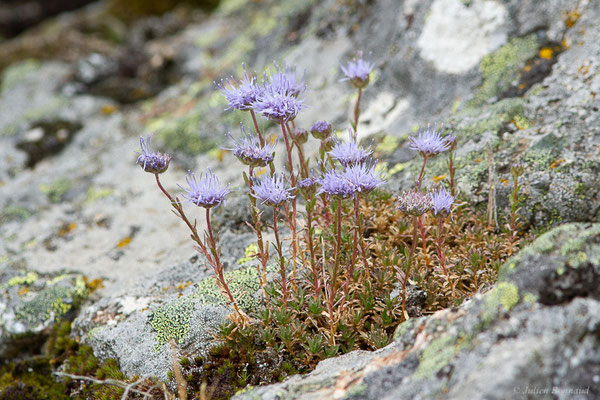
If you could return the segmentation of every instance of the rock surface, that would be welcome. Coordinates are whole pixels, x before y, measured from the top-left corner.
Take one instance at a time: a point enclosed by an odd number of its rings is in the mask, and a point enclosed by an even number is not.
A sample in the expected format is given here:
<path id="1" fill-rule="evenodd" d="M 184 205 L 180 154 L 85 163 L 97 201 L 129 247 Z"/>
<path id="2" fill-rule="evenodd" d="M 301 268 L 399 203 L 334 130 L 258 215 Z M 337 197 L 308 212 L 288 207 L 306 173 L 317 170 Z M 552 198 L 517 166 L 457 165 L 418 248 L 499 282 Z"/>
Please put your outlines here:
<path id="1" fill-rule="evenodd" d="M 168 201 L 135 163 L 139 137 L 152 132 L 154 148 L 175 156 L 162 184 L 176 194 L 187 169 L 202 170 L 209 167 L 231 186 L 242 188 L 241 169 L 234 157 L 221 149 L 228 131 L 236 133 L 239 122 L 252 124 L 247 114 L 223 111 L 226 105 L 212 81 L 239 73 L 242 62 L 259 71 L 277 59 L 306 70 L 308 107 L 295 122 L 308 129 L 315 120 L 329 119 L 341 133 L 348 127 L 357 93 L 340 80 L 339 65 L 360 50 L 372 53 L 376 68 L 363 98 L 359 136 L 371 141 L 388 174 L 390 191 L 411 186 L 419 167 L 416 154 L 408 149 L 407 136 L 430 122 L 442 122 L 457 135 L 457 184 L 466 200 L 486 206 L 488 189 L 487 143 L 494 151 L 496 199 L 500 221 L 508 202 L 510 164 L 524 162 L 522 218 L 531 228 L 542 230 L 571 221 L 597 221 L 600 217 L 600 115 L 597 95 L 600 90 L 600 3 L 596 1 L 544 0 L 430 0 L 324 1 L 320 2 L 224 0 L 214 14 L 176 11 L 127 25 L 105 18 L 108 0 L 49 22 L 49 29 L 0 43 L 2 77 L 0 100 L 0 272 L 8 277 L 15 263 L 44 278 L 71 271 L 79 279 L 104 279 L 104 285 L 86 303 L 74 324 L 74 333 L 93 346 L 97 356 L 117 358 L 126 374 L 166 376 L 170 363 L 167 341 L 174 338 L 184 351 L 201 352 L 208 348 L 209 330 L 222 322 L 226 312 L 210 288 L 208 267 L 195 253 L 184 226 L 168 211 Z M 578 375 L 598 386 L 598 366 L 592 358 L 597 340 L 597 250 L 594 243 L 597 226 L 567 225 L 520 254 L 496 288 L 459 308 L 401 325 L 397 342 L 377 353 L 354 353 L 339 360 L 326 360 L 313 374 L 253 392 L 253 396 L 322 398 L 472 397 L 509 398 L 528 387 L 579 387 Z M 245 272 L 243 259 L 253 236 L 244 225 L 244 189 L 214 216 L 221 232 L 226 269 Z M 554 249 L 546 238 L 586 238 L 583 250 Z M 446 174 L 445 159 L 437 158 L 430 163 L 425 182 Z M 10 334 L 11 317 L 3 311 L 1 335 Z M 4 298 L 17 299 L 19 289 L 2 287 Z M 203 216 L 189 207 L 202 230 Z M 277 128 L 260 120 L 269 133 L 277 134 Z M 246 272 L 237 273 L 241 284 L 249 282 Z M 306 151 L 314 152 L 315 140 L 309 140 Z M 495 379 L 498 369 L 505 372 L 505 379 Z M 539 362 L 530 349 L 541 352 Z"/>
<path id="2" fill-rule="evenodd" d="M 304 376 L 295 376 L 282 383 L 248 390 L 234 397 L 238 400 L 263 399 L 435 399 L 441 398 L 454 399 L 482 398 L 489 399 L 523 399 L 535 397 L 563 399 L 586 399 L 600 396 L 600 362 L 598 356 L 600 313 L 600 224 L 567 224 L 548 232 L 503 265 L 502 277 L 494 289 L 471 300 L 458 308 L 440 311 L 430 316 L 406 321 L 397 328 L 394 342 L 374 353 L 357 351 L 343 356 L 322 361 L 314 371 Z"/>

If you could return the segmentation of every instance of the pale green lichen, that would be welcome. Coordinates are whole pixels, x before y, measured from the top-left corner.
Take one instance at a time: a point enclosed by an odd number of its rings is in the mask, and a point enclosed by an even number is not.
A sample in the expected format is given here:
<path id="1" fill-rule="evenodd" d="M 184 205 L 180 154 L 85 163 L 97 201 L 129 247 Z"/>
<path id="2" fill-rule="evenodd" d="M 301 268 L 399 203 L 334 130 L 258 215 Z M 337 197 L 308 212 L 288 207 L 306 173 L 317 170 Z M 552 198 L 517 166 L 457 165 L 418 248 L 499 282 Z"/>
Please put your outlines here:
<path id="1" fill-rule="evenodd" d="M 600 247 L 594 243 L 594 239 L 600 236 L 600 224 L 588 224 L 572 223 L 559 226 L 545 233 L 536 239 L 533 243 L 522 250 L 510 259 L 501 267 L 499 276 L 501 280 L 505 279 L 511 271 L 515 270 L 526 256 L 534 254 L 541 255 L 553 253 L 564 258 L 566 262 L 575 267 L 579 266 L 584 262 L 589 262 L 596 265 L 600 263 Z"/>
<path id="2" fill-rule="evenodd" d="M 155 350 L 159 350 L 161 346 L 173 339 L 177 343 L 181 344 L 189 334 L 191 317 L 194 307 L 194 302 L 188 298 L 180 298 L 157 309 L 150 316 L 149 323 L 156 333 L 155 338 L 157 342 L 155 346 Z"/>
<path id="3" fill-rule="evenodd" d="M 106 198 L 110 196 L 114 193 L 114 190 L 110 188 L 97 188 L 92 186 L 87 191 L 85 203 L 87 204 L 91 204 L 99 200 Z"/>
<path id="4" fill-rule="evenodd" d="M 12 205 L 4 208 L 0 213 L 0 224 L 11 221 L 22 221 L 28 218 L 33 215 L 33 212 L 29 209 L 23 206 L 16 205 Z"/>
<path id="5" fill-rule="evenodd" d="M 259 251 L 259 246 L 255 243 L 251 243 L 245 250 L 245 256 L 237 260 L 237 264 L 241 265 L 256 259 L 255 256 Z"/>
<path id="6" fill-rule="evenodd" d="M 37 281 L 39 279 L 39 275 L 36 273 L 32 271 L 31 271 L 26 274 L 27 275 L 14 277 L 8 280 L 8 287 L 11 287 L 19 285 L 30 285 Z"/>
<path id="7" fill-rule="evenodd" d="M 483 58 L 480 65 L 483 81 L 470 103 L 470 106 L 477 106 L 484 103 L 488 99 L 497 95 L 509 88 L 519 71 L 524 65 L 526 61 L 536 55 L 539 45 L 537 37 L 534 33 L 525 37 L 512 39 L 498 50 L 488 55 Z"/>
<path id="8" fill-rule="evenodd" d="M 525 303 L 529 303 L 531 304 L 537 302 L 539 296 L 530 292 L 528 292 L 523 295 L 523 302 Z"/>
<path id="9" fill-rule="evenodd" d="M 6 68 L 3 73 L 1 86 L 0 88 L 2 92 L 9 90 L 32 74 L 36 73 L 40 69 L 41 63 L 37 60 L 29 59 L 12 65 Z"/>
<path id="10" fill-rule="evenodd" d="M 61 178 L 56 180 L 50 184 L 42 184 L 38 187 L 42 193 L 45 194 L 49 201 L 53 203 L 60 203 L 63 199 L 65 195 L 68 191 L 72 189 L 73 185 L 73 181 L 69 179 L 65 178 Z"/>
<path id="11" fill-rule="evenodd" d="M 43 290 L 33 294 L 33 298 L 24 301 L 15 307 L 15 313 L 18 318 L 28 322 L 34 324 L 49 320 L 55 321 L 59 321 L 70 311 L 78 307 L 83 299 L 87 297 L 88 291 L 84 278 L 80 275 L 75 276 L 71 275 L 63 275 L 55 279 L 47 282 Z"/>
<path id="12" fill-rule="evenodd" d="M 499 282 L 496 287 L 485 295 L 484 306 L 484 311 L 481 320 L 484 328 L 490 325 L 495 320 L 502 309 L 505 311 L 510 311 L 513 307 L 517 305 L 520 299 L 518 288 L 515 284 L 508 282 Z"/>
<path id="13" fill-rule="evenodd" d="M 401 142 L 400 138 L 395 136 L 386 135 L 375 147 L 375 151 L 379 153 L 387 154 L 391 154 L 398 147 Z"/>
<path id="14" fill-rule="evenodd" d="M 410 330 L 413 329 L 416 319 L 409 319 L 397 326 L 394 333 L 393 338 L 395 340 L 397 340 Z"/>
<path id="15" fill-rule="evenodd" d="M 415 377 L 420 378 L 430 378 L 437 372 L 444 367 L 454 358 L 458 351 L 456 346 L 457 342 L 457 338 L 450 336 L 443 336 L 432 341 L 423 351 L 420 357 L 419 365 L 415 373 Z"/>

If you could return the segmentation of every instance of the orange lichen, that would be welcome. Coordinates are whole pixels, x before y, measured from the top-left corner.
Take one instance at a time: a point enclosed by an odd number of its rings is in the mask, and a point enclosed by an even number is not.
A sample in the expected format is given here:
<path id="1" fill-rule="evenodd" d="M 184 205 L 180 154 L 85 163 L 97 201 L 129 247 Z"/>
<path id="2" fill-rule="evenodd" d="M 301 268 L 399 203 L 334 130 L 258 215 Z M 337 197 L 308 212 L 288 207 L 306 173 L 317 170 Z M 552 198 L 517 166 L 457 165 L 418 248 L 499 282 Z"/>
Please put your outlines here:
<path id="1" fill-rule="evenodd" d="M 581 12 L 580 14 L 577 10 L 573 10 L 565 13 L 565 25 L 568 29 L 574 26 L 581 16 Z"/>
<path id="2" fill-rule="evenodd" d="M 553 161 L 550 167 L 553 169 L 557 168 L 558 167 L 564 163 L 565 161 L 564 159 L 561 159 Z"/>
<path id="3" fill-rule="evenodd" d="M 130 237 L 126 237 L 120 241 L 117 245 L 118 248 L 123 248 L 129 245 L 132 240 L 132 238 Z"/>
<path id="4" fill-rule="evenodd" d="M 543 59 L 552 59 L 554 55 L 554 50 L 551 48 L 547 47 L 543 47 L 539 52 L 539 57 Z"/>

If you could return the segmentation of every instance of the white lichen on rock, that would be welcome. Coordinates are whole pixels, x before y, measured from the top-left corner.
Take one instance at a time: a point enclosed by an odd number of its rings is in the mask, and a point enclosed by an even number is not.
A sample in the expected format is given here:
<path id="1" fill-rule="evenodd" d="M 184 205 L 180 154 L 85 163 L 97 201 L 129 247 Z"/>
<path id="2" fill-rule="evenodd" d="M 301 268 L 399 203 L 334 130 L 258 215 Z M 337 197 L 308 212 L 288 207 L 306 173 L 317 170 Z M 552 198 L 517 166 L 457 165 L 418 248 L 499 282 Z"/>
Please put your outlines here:
<path id="1" fill-rule="evenodd" d="M 470 5 L 466 5 L 460 0 L 436 0 L 433 4 L 417 44 L 420 50 L 421 57 L 433 63 L 436 69 L 443 72 L 454 74 L 465 73 L 478 64 L 484 56 L 501 47 L 507 40 L 507 30 L 506 23 L 508 16 L 506 8 L 497 1 L 473 1 Z"/>

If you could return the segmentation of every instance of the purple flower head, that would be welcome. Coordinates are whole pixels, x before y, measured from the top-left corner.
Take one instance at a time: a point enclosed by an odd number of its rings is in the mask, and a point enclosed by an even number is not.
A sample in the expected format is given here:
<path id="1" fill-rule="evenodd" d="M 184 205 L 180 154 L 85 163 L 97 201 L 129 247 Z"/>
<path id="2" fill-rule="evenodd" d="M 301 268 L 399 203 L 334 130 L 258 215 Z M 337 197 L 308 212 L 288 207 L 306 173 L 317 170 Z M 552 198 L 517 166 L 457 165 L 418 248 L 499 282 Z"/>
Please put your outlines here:
<path id="1" fill-rule="evenodd" d="M 262 203 L 275 207 L 295 197 L 292 193 L 293 189 L 288 187 L 286 182 L 282 175 L 278 174 L 271 175 L 264 175 L 254 181 L 253 189 L 254 193 L 252 195 L 256 198 L 262 201 Z"/>
<path id="2" fill-rule="evenodd" d="M 180 185 L 177 185 L 185 191 L 184 198 L 188 199 L 189 202 L 205 208 L 211 208 L 219 205 L 225 201 L 226 197 L 231 191 L 228 187 L 222 186 L 218 178 L 209 170 L 206 174 L 200 174 L 200 178 L 197 180 L 195 174 L 188 172 L 186 179 L 189 189 L 185 188 Z"/>
<path id="3" fill-rule="evenodd" d="M 350 140 L 346 142 L 335 138 L 335 143 L 332 149 L 327 153 L 333 158 L 339 161 L 345 167 L 361 163 L 367 159 L 372 154 L 372 150 L 369 148 L 365 149 L 356 142 L 352 137 L 352 130 L 348 129 Z"/>
<path id="4" fill-rule="evenodd" d="M 304 106 L 302 100 L 298 100 L 295 96 L 285 92 L 283 93 L 272 90 L 265 90 L 252 105 L 252 108 L 258 113 L 262 115 L 266 118 L 275 121 L 284 121 L 293 120 Z"/>
<path id="5" fill-rule="evenodd" d="M 444 137 L 434 128 L 428 126 L 426 130 L 420 131 L 417 137 L 413 136 L 409 137 L 410 149 L 418 151 L 424 158 L 431 158 L 446 150 L 450 149 L 456 138 L 452 134 Z"/>
<path id="6" fill-rule="evenodd" d="M 431 210 L 433 206 L 431 196 L 427 193 L 422 192 L 418 191 L 405 191 L 398 197 L 397 202 L 398 209 L 406 214 L 414 216 L 420 216 Z"/>
<path id="7" fill-rule="evenodd" d="M 304 196 L 307 197 L 315 193 L 318 182 L 315 178 L 308 177 L 297 182 L 297 186 Z"/>
<path id="8" fill-rule="evenodd" d="M 433 212 L 435 216 L 446 217 L 452 213 L 452 208 L 454 203 L 455 197 L 450 194 L 445 188 L 441 187 L 437 191 L 433 190 L 429 193 L 432 203 Z"/>
<path id="9" fill-rule="evenodd" d="M 296 74 L 296 68 L 287 66 L 285 64 L 282 71 L 276 62 L 274 63 L 275 73 L 270 75 L 265 72 L 264 77 L 264 81 L 267 82 L 264 87 L 277 93 L 288 94 L 297 97 L 305 91 L 307 87 L 305 83 L 305 72 L 299 79 Z"/>
<path id="10" fill-rule="evenodd" d="M 151 135 L 148 135 L 146 139 L 140 138 L 140 142 L 141 152 L 138 157 L 136 163 L 140 165 L 144 171 L 149 172 L 155 174 L 159 174 L 165 172 L 168 168 L 171 158 L 169 155 L 159 153 L 155 153 L 151 151 L 150 147 Z"/>
<path id="11" fill-rule="evenodd" d="M 358 187 L 352 183 L 349 179 L 339 172 L 334 169 L 330 169 L 325 172 L 323 176 L 319 181 L 321 187 L 317 193 L 318 194 L 326 193 L 327 195 L 342 198 L 348 198 L 354 195 L 354 194 L 358 189 Z"/>
<path id="12" fill-rule="evenodd" d="M 309 134 L 307 130 L 300 128 L 295 128 L 292 133 L 293 138 L 297 143 L 302 144 L 306 143 L 308 139 Z"/>
<path id="13" fill-rule="evenodd" d="M 366 163 L 357 164 L 346 167 L 342 174 L 347 179 L 357 188 L 357 191 L 364 193 L 368 193 L 377 187 L 385 183 L 384 179 L 382 177 L 382 172 L 376 170 L 376 162 Z"/>
<path id="14" fill-rule="evenodd" d="M 341 68 L 345 76 L 342 80 L 350 80 L 354 87 L 359 88 L 363 88 L 367 86 L 369 82 L 370 78 L 370 74 L 374 67 L 374 63 L 369 60 L 368 62 L 362 58 L 362 52 L 359 52 L 357 57 L 348 62 L 347 66 L 340 65 Z"/>
<path id="15" fill-rule="evenodd" d="M 267 142 L 264 146 L 260 146 L 260 141 L 257 135 L 247 133 L 244 127 L 241 123 L 240 125 L 242 136 L 239 141 L 235 141 L 231 135 L 227 134 L 228 138 L 233 142 L 233 148 L 225 148 L 223 149 L 232 151 L 235 156 L 244 164 L 254 167 L 264 167 L 274 159 L 275 141 L 271 142 Z"/>
<path id="16" fill-rule="evenodd" d="M 327 138 L 331 135 L 332 131 L 332 127 L 330 123 L 326 121 L 316 121 L 311 129 L 311 133 L 316 139 L 323 140 Z"/>
<path id="17" fill-rule="evenodd" d="M 249 76 L 243 64 L 244 76 L 238 83 L 232 77 L 219 83 L 215 83 L 215 85 L 225 97 L 229 103 L 228 109 L 248 110 L 260 95 L 262 93 L 262 89 L 258 84 L 256 76 Z"/>

